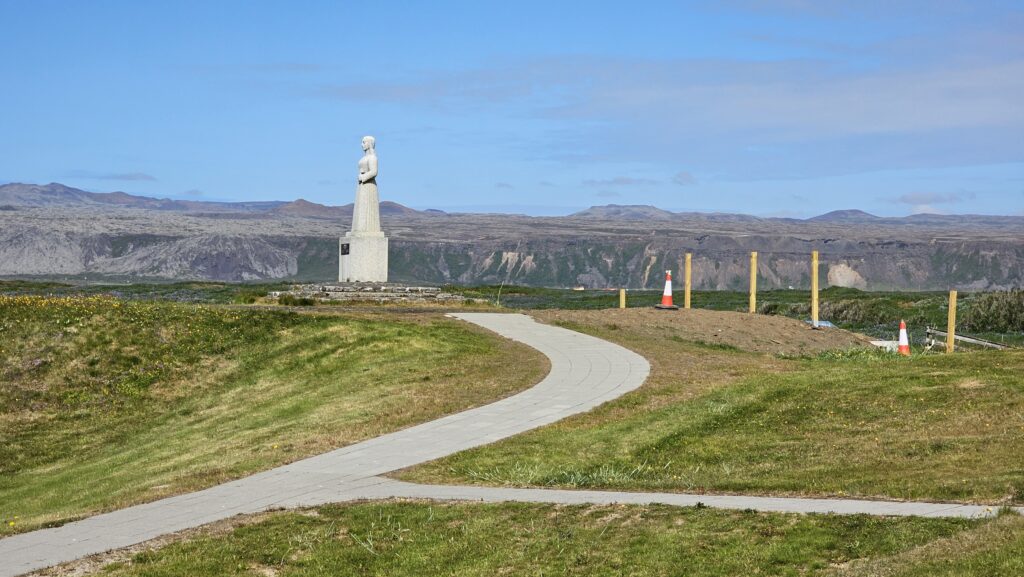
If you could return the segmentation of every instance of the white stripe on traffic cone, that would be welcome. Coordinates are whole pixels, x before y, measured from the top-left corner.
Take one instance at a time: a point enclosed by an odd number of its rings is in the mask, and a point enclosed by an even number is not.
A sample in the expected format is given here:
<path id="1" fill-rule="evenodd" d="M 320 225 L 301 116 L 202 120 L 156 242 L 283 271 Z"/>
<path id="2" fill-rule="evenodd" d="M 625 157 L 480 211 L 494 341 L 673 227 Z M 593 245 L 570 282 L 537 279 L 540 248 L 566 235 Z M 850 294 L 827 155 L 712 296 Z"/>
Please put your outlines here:
<path id="1" fill-rule="evenodd" d="M 663 293 L 661 303 L 655 306 L 655 308 L 666 310 L 676 310 L 680 307 L 673 305 L 672 292 L 671 270 L 667 270 L 666 273 L 665 287 Z"/>
<path id="2" fill-rule="evenodd" d="M 905 323 L 901 318 L 899 333 L 898 350 L 899 354 L 906 356 L 910 356 L 911 355 L 908 336 Z"/>

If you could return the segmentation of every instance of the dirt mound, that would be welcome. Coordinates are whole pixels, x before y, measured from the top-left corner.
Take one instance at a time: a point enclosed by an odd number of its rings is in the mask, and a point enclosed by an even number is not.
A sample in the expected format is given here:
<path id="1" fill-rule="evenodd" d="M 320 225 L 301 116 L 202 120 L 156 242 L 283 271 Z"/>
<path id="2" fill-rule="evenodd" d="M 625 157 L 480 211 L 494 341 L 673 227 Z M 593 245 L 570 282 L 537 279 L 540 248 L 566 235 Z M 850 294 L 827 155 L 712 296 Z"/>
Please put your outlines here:
<path id="1" fill-rule="evenodd" d="M 662 311 L 651 308 L 632 308 L 578 311 L 532 311 L 532 315 L 545 322 L 573 322 L 609 328 L 621 328 L 648 334 L 653 338 L 669 338 L 675 335 L 684 340 L 731 346 L 742 350 L 787 355 L 812 354 L 829 350 L 838 350 L 870 346 L 867 337 L 836 328 L 812 329 L 808 324 L 787 317 L 696 309 L 673 311 Z"/>

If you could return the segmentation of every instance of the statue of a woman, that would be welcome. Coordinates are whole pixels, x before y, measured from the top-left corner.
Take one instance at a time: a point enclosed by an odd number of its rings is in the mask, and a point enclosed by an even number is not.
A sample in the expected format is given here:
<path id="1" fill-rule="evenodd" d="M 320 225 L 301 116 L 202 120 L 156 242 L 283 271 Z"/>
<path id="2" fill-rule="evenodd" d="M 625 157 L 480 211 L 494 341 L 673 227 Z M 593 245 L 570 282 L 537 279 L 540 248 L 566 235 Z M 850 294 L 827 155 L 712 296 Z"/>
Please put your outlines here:
<path id="1" fill-rule="evenodd" d="M 379 200 L 376 182 L 376 177 L 378 173 L 378 164 L 375 152 L 375 139 L 371 136 L 365 136 L 362 140 L 362 148 L 365 154 L 358 163 L 359 171 L 352 225 L 352 233 L 370 232 L 375 233 L 381 231 L 379 213 Z"/>

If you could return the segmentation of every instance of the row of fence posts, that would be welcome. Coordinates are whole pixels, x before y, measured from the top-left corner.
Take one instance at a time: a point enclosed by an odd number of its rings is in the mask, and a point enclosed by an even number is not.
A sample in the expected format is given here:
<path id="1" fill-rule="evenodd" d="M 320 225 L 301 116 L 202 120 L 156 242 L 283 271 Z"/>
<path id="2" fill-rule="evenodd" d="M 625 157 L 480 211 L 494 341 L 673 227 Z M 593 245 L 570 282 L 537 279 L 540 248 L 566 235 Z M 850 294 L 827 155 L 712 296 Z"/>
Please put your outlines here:
<path id="1" fill-rule="evenodd" d="M 813 251 L 811 269 L 811 313 L 813 326 L 818 328 L 818 269 L 819 255 L 818 251 Z M 752 251 L 750 257 L 750 274 L 749 313 L 756 313 L 757 295 L 757 251 Z M 684 309 L 691 309 L 692 270 L 692 253 L 685 253 L 684 270 Z M 619 308 L 626 309 L 626 289 L 619 289 Z"/>
<path id="2" fill-rule="evenodd" d="M 811 323 L 814 328 L 819 328 L 819 251 L 812 251 L 811 256 Z M 749 312 L 755 315 L 757 308 L 757 263 L 758 253 L 752 250 L 750 258 Z M 689 253 L 687 256 L 687 263 L 689 263 Z"/>
<path id="3" fill-rule="evenodd" d="M 811 323 L 814 328 L 819 328 L 819 251 L 815 250 L 811 254 Z M 949 297 L 946 350 L 950 353 L 954 351 L 957 296 L 957 290 L 950 290 Z M 757 296 L 757 259 L 759 254 L 754 250 L 750 254 L 749 313 L 756 314 Z M 691 309 L 692 253 L 686 253 L 684 263 L 684 309 Z M 619 308 L 626 309 L 626 289 L 619 289 Z"/>

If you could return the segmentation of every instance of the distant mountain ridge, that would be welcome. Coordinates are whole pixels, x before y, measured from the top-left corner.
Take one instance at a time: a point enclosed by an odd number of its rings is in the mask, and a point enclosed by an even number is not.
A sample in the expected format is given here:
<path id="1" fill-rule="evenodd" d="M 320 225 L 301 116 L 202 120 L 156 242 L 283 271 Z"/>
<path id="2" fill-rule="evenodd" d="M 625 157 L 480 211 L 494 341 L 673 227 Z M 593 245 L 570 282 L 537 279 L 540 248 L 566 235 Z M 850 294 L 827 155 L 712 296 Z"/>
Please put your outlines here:
<path id="1" fill-rule="evenodd" d="M 329 206 L 300 199 L 282 204 L 267 211 L 274 214 L 310 218 L 327 218 L 331 219 L 342 218 L 351 218 L 354 206 L 352 203 L 341 206 Z M 391 201 L 381 201 L 379 205 L 380 214 L 384 216 L 432 214 L 445 214 L 444 212 L 435 210 L 419 211 Z"/>
<path id="2" fill-rule="evenodd" d="M 815 222 L 828 222 L 851 223 L 856 223 L 868 221 L 875 222 L 883 218 L 858 209 L 848 209 L 846 210 L 838 210 L 827 213 L 806 219 Z"/>
<path id="3" fill-rule="evenodd" d="M 947 215 L 935 214 L 916 214 L 903 217 L 882 217 L 857 209 L 838 210 L 805 219 L 793 218 L 759 217 L 751 215 L 728 213 L 673 212 L 647 205 L 611 205 L 596 206 L 571 214 L 568 218 L 614 220 L 701 221 L 721 223 L 764 222 L 774 221 L 792 223 L 808 222 L 812 223 L 857 224 L 900 224 L 941 225 L 971 224 L 986 225 L 1005 225 L 1019 223 L 1024 227 L 1024 216 L 1015 216 L 960 214 Z"/>
<path id="4" fill-rule="evenodd" d="M 266 211 L 287 203 L 278 201 L 242 202 L 220 202 L 162 199 L 129 194 L 124 192 L 95 193 L 69 187 L 59 183 L 52 183 L 45 185 L 11 183 L 0 186 L 0 204 L 15 206 L 36 207 L 69 206 L 87 206 L 106 205 L 118 207 L 193 212 L 225 211 L 232 212 Z"/>
<path id="5" fill-rule="evenodd" d="M 121 192 L 97 193 L 85 191 L 57 183 L 51 183 L 46 185 L 12 183 L 0 185 L 0 209 L 9 210 L 24 207 L 44 207 L 105 206 L 191 213 L 266 213 L 271 215 L 330 219 L 351 217 L 353 205 L 330 206 L 312 202 L 300 198 L 294 201 L 225 202 L 155 198 Z M 968 224 L 1005 226 L 1019 223 L 1024 228 L 1024 216 L 916 214 L 904 217 L 882 217 L 857 209 L 837 210 L 805 219 L 763 217 L 730 213 L 674 212 L 649 205 L 609 205 L 596 206 L 571 214 L 565 218 L 617 221 L 680 221 L 720 223 L 769 222 L 773 221 L 795 223 L 803 222 L 851 225 L 862 224 L 901 224 L 934 226 Z M 381 216 L 447 215 L 446 212 L 435 209 L 421 211 L 390 201 L 381 201 L 380 206 Z"/>
<path id="6" fill-rule="evenodd" d="M 220 212 L 263 213 L 314 218 L 335 218 L 351 216 L 353 205 L 329 206 L 307 201 L 301 198 L 291 202 L 283 201 L 228 202 L 161 199 L 120 192 L 99 193 L 89 192 L 56 183 L 44 185 L 12 183 L 0 186 L 0 206 L 15 207 L 64 207 L 105 205 L 116 207 L 182 212 L 203 213 Z M 385 201 L 380 204 L 381 214 L 389 215 L 404 214 L 421 214 L 416 210 L 391 201 Z M 429 211 L 435 214 L 442 211 Z"/>
<path id="7" fill-rule="evenodd" d="M 675 213 L 649 205 L 622 205 L 611 204 L 602 206 L 593 206 L 587 209 L 568 215 L 572 218 L 591 218 L 637 220 L 669 220 L 675 218 Z"/>

